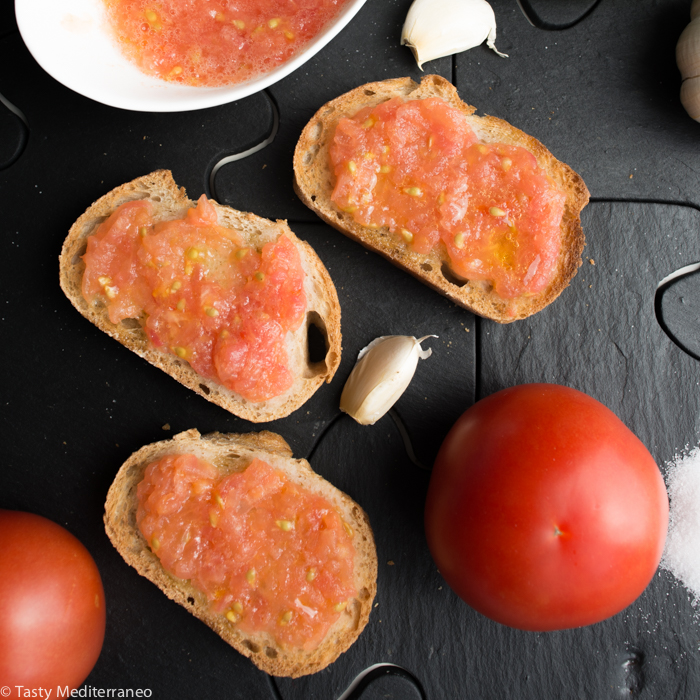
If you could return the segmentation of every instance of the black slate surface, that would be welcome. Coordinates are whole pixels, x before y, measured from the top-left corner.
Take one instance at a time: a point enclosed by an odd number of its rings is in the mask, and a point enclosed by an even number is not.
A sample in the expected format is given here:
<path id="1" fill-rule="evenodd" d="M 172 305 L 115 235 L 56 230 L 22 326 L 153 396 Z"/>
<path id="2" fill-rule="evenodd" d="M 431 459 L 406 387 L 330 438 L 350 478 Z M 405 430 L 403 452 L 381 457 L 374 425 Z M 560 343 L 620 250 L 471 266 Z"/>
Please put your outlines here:
<path id="1" fill-rule="evenodd" d="M 688 21 L 689 2 L 677 0 L 571 0 L 493 0 L 503 60 L 484 46 L 425 65 L 455 82 L 464 100 L 531 133 L 584 177 L 594 199 L 582 216 L 587 239 L 583 268 L 559 300 L 531 319 L 504 327 L 473 317 L 323 224 L 295 198 L 291 188 L 291 154 L 300 129 L 323 102 L 365 81 L 421 74 L 398 37 L 411 0 L 369 0 L 353 22 L 313 60 L 265 92 L 222 107 L 181 114 L 145 114 L 108 108 L 73 93 L 51 79 L 28 55 L 7 5 L 0 10 L 0 93 L 13 109 L 0 102 L 0 201 L 4 219 L 0 241 L 4 266 L 0 277 L 3 468 L 0 472 L 0 507 L 35 511 L 69 527 L 93 553 L 103 577 L 109 611 L 104 650 L 86 685 L 101 688 L 150 688 L 155 698 L 363 699 L 396 698 L 688 698 L 700 697 L 700 624 L 687 590 L 663 570 L 636 603 L 612 619 L 585 629 L 547 634 L 524 633 L 497 625 L 469 609 L 446 586 L 427 552 L 421 513 L 430 473 L 410 461 L 398 424 L 405 425 L 420 463 L 429 467 L 444 435 L 461 412 L 483 395 L 525 381 L 551 381 L 582 389 L 611 407 L 641 437 L 661 467 L 686 445 L 697 445 L 700 429 L 699 358 L 700 260 L 700 126 L 688 118 L 678 100 L 680 80 L 674 61 L 675 42 Z M 160 167 L 170 168 L 191 196 L 209 192 L 212 171 L 220 160 L 258 144 L 272 133 L 276 108 L 280 126 L 271 144 L 251 157 L 221 166 L 212 180 L 218 200 L 265 216 L 285 218 L 320 254 L 337 286 L 343 312 L 343 360 L 336 379 L 286 420 L 255 426 L 230 415 L 188 391 L 104 335 L 76 313 L 58 287 L 57 255 L 70 224 L 93 200 L 116 185 Z M 358 500 L 368 512 L 376 534 L 380 566 L 376 606 L 366 630 L 350 651 L 322 673 L 295 681 L 270 679 L 124 564 L 106 538 L 101 521 L 105 493 L 119 465 L 138 447 L 192 426 L 203 432 L 274 429 L 323 475 Z M 337 411 L 338 398 L 358 351 L 374 337 L 391 333 L 439 336 L 392 415 L 365 429 Z M 400 665 L 379 668 L 343 696 L 361 671 L 380 663 Z"/>

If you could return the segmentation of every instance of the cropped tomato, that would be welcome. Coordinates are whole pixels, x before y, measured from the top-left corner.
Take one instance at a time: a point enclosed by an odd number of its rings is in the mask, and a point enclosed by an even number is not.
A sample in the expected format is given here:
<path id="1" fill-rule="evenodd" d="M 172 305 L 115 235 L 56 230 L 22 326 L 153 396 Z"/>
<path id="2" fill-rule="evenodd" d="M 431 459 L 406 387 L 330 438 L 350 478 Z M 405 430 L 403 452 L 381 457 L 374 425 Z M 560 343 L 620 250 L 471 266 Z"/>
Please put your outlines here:
<path id="1" fill-rule="evenodd" d="M 476 403 L 459 418 L 442 445 L 432 473 L 425 510 L 425 525 L 429 547 L 442 575 L 455 592 L 476 610 L 503 624 L 522 629 L 542 631 L 571 628 L 591 624 L 616 614 L 634 601 L 646 587 L 659 565 L 668 525 L 668 500 L 663 480 L 656 463 L 639 439 L 606 406 L 578 391 L 558 385 L 532 384 L 505 389 Z"/>
<path id="2" fill-rule="evenodd" d="M 30 513 L 0 510 L 0 686 L 11 688 L 10 697 L 25 697 L 28 690 L 66 688 L 78 688 L 88 675 L 96 662 L 102 647 L 105 630 L 105 603 L 102 582 L 94 561 L 84 546 L 67 530 L 47 519 Z"/>

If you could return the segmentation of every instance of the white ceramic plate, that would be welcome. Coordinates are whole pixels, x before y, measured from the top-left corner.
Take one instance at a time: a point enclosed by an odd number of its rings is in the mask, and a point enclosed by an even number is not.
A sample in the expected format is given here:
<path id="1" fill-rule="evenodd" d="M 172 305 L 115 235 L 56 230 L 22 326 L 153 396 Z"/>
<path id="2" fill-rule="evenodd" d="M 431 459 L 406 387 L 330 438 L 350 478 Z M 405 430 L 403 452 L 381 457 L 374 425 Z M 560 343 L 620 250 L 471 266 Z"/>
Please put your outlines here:
<path id="1" fill-rule="evenodd" d="M 211 107 L 237 100 L 259 91 L 285 77 L 312 57 L 343 29 L 360 9 L 367 0 L 349 0 L 336 19 L 301 52 L 286 63 L 259 77 L 240 84 L 216 88 L 200 88 L 169 83 L 143 74 L 121 54 L 108 33 L 102 0 L 15 0 L 15 10 L 20 33 L 28 48 L 41 67 L 62 84 L 83 95 L 110 106 L 139 111 L 162 112 L 179 112 Z"/>

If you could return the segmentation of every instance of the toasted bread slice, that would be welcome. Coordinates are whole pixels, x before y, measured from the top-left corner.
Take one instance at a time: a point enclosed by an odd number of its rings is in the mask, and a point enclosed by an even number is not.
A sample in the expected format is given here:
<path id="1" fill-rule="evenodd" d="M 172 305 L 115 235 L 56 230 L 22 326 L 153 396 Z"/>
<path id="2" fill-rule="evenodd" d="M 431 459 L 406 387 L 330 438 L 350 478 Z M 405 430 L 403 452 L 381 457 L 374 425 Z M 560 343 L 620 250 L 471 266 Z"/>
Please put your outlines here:
<path id="1" fill-rule="evenodd" d="M 262 402 L 252 402 L 215 381 L 197 374 L 188 363 L 174 355 L 158 349 L 151 344 L 137 319 L 127 319 L 116 325 L 109 321 L 106 304 L 99 297 L 90 304 L 82 297 L 81 286 L 85 265 L 81 258 L 86 249 L 86 240 L 117 207 L 125 202 L 138 199 L 148 199 L 153 202 L 157 221 L 180 218 L 195 204 L 173 180 L 170 171 L 160 170 L 118 187 L 95 202 L 73 225 L 64 243 L 60 258 L 60 282 L 62 289 L 76 308 L 99 328 L 200 395 L 242 418 L 255 422 L 269 421 L 286 416 L 303 404 L 325 381 L 330 382 L 338 367 L 341 355 L 340 307 L 334 285 L 324 265 L 310 246 L 296 237 L 284 221 L 274 222 L 212 202 L 218 214 L 219 224 L 236 230 L 247 244 L 260 251 L 265 243 L 276 240 L 283 233 L 294 243 L 299 253 L 306 276 L 304 285 L 307 301 L 305 322 L 294 332 L 287 335 L 289 366 L 295 378 L 292 387 L 281 395 Z M 310 325 L 316 326 L 325 337 L 326 353 L 324 360 L 313 362 L 309 360 L 308 331 Z"/>
<path id="2" fill-rule="evenodd" d="M 461 101 L 454 86 L 440 76 L 428 75 L 418 84 L 409 78 L 394 79 L 363 85 L 322 106 L 304 129 L 297 144 L 294 157 L 295 190 L 302 201 L 328 223 L 366 247 L 377 252 L 455 302 L 474 313 L 501 323 L 507 323 L 530 316 L 552 302 L 567 286 L 579 267 L 585 240 L 580 223 L 580 212 L 589 200 L 589 193 L 582 179 L 570 167 L 559 161 L 538 141 L 502 120 L 489 116 L 474 116 L 475 108 Z M 363 226 L 338 208 L 331 199 L 335 183 L 335 175 L 330 164 L 329 151 L 339 119 L 353 116 L 362 108 L 376 105 L 395 97 L 400 97 L 406 101 L 434 97 L 440 98 L 460 111 L 482 143 L 499 142 L 526 148 L 536 157 L 538 163 L 566 194 L 564 214 L 561 223 L 561 251 L 557 263 L 556 276 L 544 290 L 534 295 L 507 299 L 501 298 L 487 281 L 460 280 L 450 271 L 447 250 L 441 242 L 429 255 L 420 254 L 405 246 L 385 227 L 375 229 Z"/>
<path id="3" fill-rule="evenodd" d="M 124 559 L 140 573 L 154 583 L 170 598 L 185 607 L 262 670 L 272 675 L 295 677 L 317 672 L 332 662 L 355 641 L 367 623 L 376 592 L 377 560 L 372 530 L 365 512 L 350 498 L 314 472 L 306 460 L 293 459 L 291 449 L 282 437 L 267 431 L 242 435 L 217 433 L 201 436 L 197 430 L 190 430 L 177 435 L 172 439 L 145 446 L 132 455 L 121 467 L 108 493 L 104 517 L 107 535 Z M 281 647 L 269 633 L 245 634 L 224 616 L 211 611 L 206 596 L 187 581 L 177 578 L 165 571 L 142 535 L 136 521 L 137 506 L 137 488 L 149 464 L 168 454 L 193 454 L 215 466 L 222 476 L 245 469 L 255 457 L 284 472 L 288 479 L 324 497 L 335 507 L 343 519 L 352 529 L 355 552 L 354 581 L 357 592 L 319 646 L 311 651 Z"/>

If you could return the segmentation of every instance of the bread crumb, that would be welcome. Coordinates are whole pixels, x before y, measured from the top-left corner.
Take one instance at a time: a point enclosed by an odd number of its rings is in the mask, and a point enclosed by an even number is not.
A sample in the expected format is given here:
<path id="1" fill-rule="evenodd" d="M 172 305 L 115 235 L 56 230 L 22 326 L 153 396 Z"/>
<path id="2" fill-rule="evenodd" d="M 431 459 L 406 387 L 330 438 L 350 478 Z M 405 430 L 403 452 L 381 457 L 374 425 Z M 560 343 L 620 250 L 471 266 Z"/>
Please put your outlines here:
<path id="1" fill-rule="evenodd" d="M 392 560 L 390 560 L 386 563 L 390 566 L 394 566 L 394 561 Z"/>
<path id="2" fill-rule="evenodd" d="M 164 430 L 168 431 L 172 428 L 171 427 L 169 423 L 167 423 L 162 426 L 163 431 Z"/>
<path id="3" fill-rule="evenodd" d="M 589 263 L 594 266 L 595 266 L 595 260 L 591 258 L 590 260 L 589 258 Z"/>

